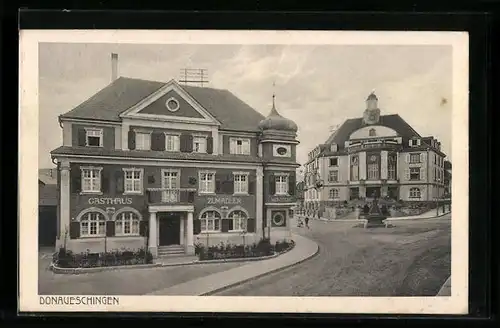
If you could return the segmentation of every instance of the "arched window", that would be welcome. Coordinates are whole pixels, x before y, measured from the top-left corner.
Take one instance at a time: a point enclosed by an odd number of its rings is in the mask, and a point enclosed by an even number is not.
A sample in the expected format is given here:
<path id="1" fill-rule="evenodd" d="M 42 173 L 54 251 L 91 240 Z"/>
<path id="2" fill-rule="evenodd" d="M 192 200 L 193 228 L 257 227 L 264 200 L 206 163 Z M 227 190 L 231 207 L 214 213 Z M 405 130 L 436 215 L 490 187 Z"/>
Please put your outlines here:
<path id="1" fill-rule="evenodd" d="M 419 188 L 412 188 L 410 189 L 410 193 L 409 197 L 412 198 L 420 198 L 421 196 L 421 192 Z"/>
<path id="2" fill-rule="evenodd" d="M 140 217 L 135 213 L 131 211 L 125 211 L 120 213 L 116 216 L 115 223 L 115 234 L 124 236 L 127 235 L 139 235 L 139 227 Z"/>
<path id="3" fill-rule="evenodd" d="M 201 225 L 201 232 L 219 232 L 221 229 L 221 215 L 218 211 L 212 210 L 208 210 L 204 212 L 203 212 L 201 216 L 200 215 Z"/>
<path id="4" fill-rule="evenodd" d="M 373 128 L 369 130 L 369 136 L 376 136 L 376 130 Z"/>
<path id="5" fill-rule="evenodd" d="M 229 231 L 244 231 L 246 228 L 246 221 L 248 218 L 247 214 L 244 211 L 240 210 L 234 210 L 229 213 L 228 218 L 230 219 L 229 224 Z"/>
<path id="6" fill-rule="evenodd" d="M 106 232 L 106 218 L 102 213 L 98 212 L 91 211 L 82 215 L 80 219 L 80 237 L 97 237 L 104 236 Z"/>

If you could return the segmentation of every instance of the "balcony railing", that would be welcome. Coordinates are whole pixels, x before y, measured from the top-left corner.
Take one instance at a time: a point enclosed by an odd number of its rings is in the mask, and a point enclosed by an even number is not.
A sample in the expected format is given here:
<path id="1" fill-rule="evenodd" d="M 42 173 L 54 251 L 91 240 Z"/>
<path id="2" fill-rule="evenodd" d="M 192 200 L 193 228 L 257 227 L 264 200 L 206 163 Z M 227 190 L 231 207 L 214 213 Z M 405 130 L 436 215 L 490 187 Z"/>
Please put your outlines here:
<path id="1" fill-rule="evenodd" d="M 148 199 L 148 203 L 153 204 L 193 204 L 195 196 L 197 190 L 193 188 L 148 188 L 147 191 Z"/>

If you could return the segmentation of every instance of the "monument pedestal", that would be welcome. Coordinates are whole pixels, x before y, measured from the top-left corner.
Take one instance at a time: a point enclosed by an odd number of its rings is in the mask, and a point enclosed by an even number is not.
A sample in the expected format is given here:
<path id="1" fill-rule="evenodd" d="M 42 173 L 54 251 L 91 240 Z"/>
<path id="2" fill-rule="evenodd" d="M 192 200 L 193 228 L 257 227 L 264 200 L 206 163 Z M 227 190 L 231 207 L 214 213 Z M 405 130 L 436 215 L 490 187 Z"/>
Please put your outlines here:
<path id="1" fill-rule="evenodd" d="M 385 225 L 384 221 L 387 217 L 387 213 L 384 213 L 381 209 L 378 204 L 377 198 L 375 197 L 368 212 L 364 216 L 365 221 L 364 228 L 385 227 Z"/>

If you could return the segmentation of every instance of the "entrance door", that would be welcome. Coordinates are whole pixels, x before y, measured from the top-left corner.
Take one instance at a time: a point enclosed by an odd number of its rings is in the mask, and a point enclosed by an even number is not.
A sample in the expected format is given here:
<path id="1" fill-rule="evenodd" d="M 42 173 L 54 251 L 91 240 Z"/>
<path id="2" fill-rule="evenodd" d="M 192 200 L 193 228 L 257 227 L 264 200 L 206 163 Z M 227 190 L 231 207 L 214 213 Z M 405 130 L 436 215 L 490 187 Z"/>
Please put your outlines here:
<path id="1" fill-rule="evenodd" d="M 366 196 L 367 198 L 371 198 L 375 197 L 380 198 L 380 187 L 366 187 Z"/>
<path id="2" fill-rule="evenodd" d="M 180 243 L 180 214 L 167 214 L 159 216 L 159 246 L 177 245 L 181 244 Z"/>
<path id="3" fill-rule="evenodd" d="M 167 203 L 174 203 L 179 202 L 179 192 L 178 188 L 179 188 L 180 175 L 178 171 L 174 170 L 164 170 L 162 173 L 162 188 L 167 190 L 162 191 L 162 202 Z"/>

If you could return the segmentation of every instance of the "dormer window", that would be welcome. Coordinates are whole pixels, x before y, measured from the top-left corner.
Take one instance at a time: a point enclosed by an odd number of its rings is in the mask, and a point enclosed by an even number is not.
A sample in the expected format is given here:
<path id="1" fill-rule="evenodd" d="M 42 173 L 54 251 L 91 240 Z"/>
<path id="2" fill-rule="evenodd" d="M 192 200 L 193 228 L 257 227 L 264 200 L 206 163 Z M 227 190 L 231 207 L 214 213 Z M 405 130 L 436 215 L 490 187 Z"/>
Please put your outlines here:
<path id="1" fill-rule="evenodd" d="M 410 139 L 409 142 L 409 146 L 412 147 L 420 146 L 420 139 Z"/>
<path id="2" fill-rule="evenodd" d="M 369 130 L 369 136 L 376 136 L 376 130 L 373 128 Z"/>
<path id="3" fill-rule="evenodd" d="M 86 136 L 86 146 L 95 147 L 102 147 L 103 145 L 103 131 L 102 129 L 92 128 L 87 128 L 86 130 L 85 128 Z"/>
<path id="4" fill-rule="evenodd" d="M 337 152 L 338 150 L 337 144 L 333 143 L 335 144 L 331 144 L 330 148 L 331 152 Z"/>

